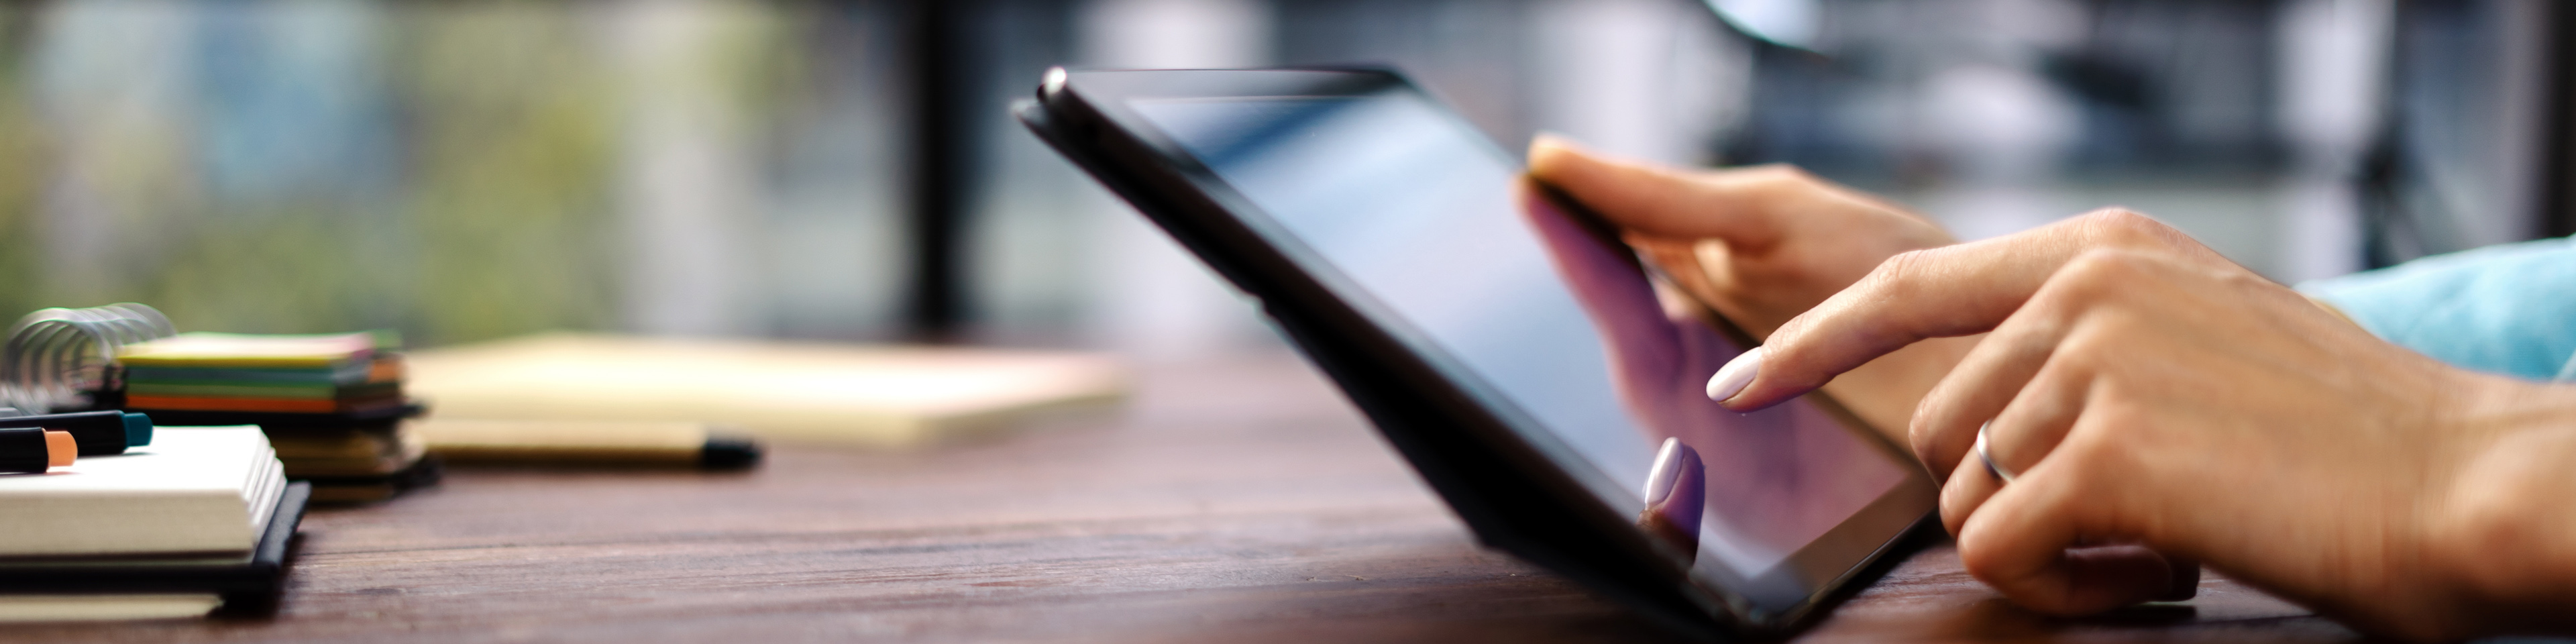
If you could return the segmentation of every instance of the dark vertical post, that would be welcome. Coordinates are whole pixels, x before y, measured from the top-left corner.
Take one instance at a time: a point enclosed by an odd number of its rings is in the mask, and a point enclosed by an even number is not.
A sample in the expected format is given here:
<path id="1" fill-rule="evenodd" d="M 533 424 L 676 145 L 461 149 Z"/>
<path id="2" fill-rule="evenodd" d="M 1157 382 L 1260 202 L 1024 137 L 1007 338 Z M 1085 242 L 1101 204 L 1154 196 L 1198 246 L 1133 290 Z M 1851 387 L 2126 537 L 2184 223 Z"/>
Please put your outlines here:
<path id="1" fill-rule="evenodd" d="M 2538 193 L 2535 204 L 2533 236 L 2540 238 L 2576 235 L 2576 8 L 2558 2 L 2540 3 L 2547 32 L 2543 39 L 2543 84 L 2540 131 L 2542 147 L 2534 186 Z"/>
<path id="2" fill-rule="evenodd" d="M 2385 48 L 2379 100 L 2379 124 L 2361 158 L 2352 187 L 2362 226 L 2362 248 L 2358 249 L 2364 269 L 2384 268 L 2414 257 L 2404 250 L 2421 247 L 2420 236 L 2414 231 L 2412 215 L 2406 211 L 2401 193 L 2407 153 L 2403 148 L 2408 114 L 2405 108 L 2409 84 L 2416 81 L 2407 70 L 2412 61 L 2416 38 L 2409 21 L 2420 8 L 2417 0 L 2394 0 L 2390 9 L 2392 23 Z"/>
<path id="3" fill-rule="evenodd" d="M 965 26 L 972 3 L 966 0 L 907 0 L 905 30 L 910 104 L 908 154 L 910 164 L 909 239 L 913 257 L 906 304 L 907 331 L 914 340 L 941 342 L 957 340 L 963 319 L 962 254 L 961 231 L 971 153 L 964 93 L 970 90 Z"/>

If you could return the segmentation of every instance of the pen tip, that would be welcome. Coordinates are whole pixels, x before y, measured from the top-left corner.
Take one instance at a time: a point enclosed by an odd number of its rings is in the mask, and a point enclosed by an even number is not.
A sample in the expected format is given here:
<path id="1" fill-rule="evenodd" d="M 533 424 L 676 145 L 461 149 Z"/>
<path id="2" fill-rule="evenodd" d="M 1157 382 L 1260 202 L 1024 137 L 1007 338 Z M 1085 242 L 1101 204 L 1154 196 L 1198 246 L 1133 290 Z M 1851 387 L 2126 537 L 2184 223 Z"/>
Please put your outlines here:
<path id="1" fill-rule="evenodd" d="M 753 469 L 762 460 L 762 449 L 759 443 L 747 438 L 727 436 L 711 436 L 704 443 L 701 454 L 700 467 L 706 470 L 725 471 Z"/>

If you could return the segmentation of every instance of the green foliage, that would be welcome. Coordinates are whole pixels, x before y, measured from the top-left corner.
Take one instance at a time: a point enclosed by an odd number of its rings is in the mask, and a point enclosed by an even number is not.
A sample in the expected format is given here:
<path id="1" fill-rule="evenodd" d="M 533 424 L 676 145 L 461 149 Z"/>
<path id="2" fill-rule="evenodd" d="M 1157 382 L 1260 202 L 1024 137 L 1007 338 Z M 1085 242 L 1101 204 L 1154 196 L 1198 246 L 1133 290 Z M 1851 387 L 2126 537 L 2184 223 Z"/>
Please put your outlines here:
<path id="1" fill-rule="evenodd" d="M 194 150 L 204 127 L 183 105 L 135 118 L 106 118 L 48 104 L 30 77 L 32 32 L 45 5 L 0 5 L 0 207 L 0 316 L 50 306 L 85 306 L 127 300 L 149 303 L 167 312 L 183 329 L 284 333 L 398 327 L 420 344 L 463 342 L 551 329 L 609 328 L 616 322 L 621 234 L 610 205 L 619 146 L 618 88 L 589 5 L 558 3 L 385 3 L 368 26 L 374 76 L 352 91 L 376 93 L 394 163 L 387 185 L 251 198 L 219 196 L 205 186 Z M 109 238 L 86 254 L 50 241 L 68 222 Z M 48 200 L 70 197 L 104 204 L 88 210 L 48 213 Z"/>

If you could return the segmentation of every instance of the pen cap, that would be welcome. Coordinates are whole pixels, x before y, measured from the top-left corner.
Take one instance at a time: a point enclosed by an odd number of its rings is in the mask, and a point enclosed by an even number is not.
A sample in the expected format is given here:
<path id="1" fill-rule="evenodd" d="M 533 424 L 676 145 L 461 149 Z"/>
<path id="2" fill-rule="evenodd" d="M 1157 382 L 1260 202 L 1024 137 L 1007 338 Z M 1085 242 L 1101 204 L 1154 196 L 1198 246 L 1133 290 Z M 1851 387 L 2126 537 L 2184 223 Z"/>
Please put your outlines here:
<path id="1" fill-rule="evenodd" d="M 45 430 L 40 428 L 0 428 L 0 473 L 41 473 L 48 469 L 52 460 Z"/>
<path id="2" fill-rule="evenodd" d="M 125 441 L 125 445 L 129 447 L 151 445 L 155 425 L 147 415 L 139 413 L 124 413 L 122 418 Z"/>
<path id="3" fill-rule="evenodd" d="M 85 456 L 124 454 L 131 441 L 126 414 L 118 410 L 6 417 L 0 417 L 0 428 L 43 428 L 69 432 L 78 444 L 80 455 Z M 150 438 L 146 429 L 145 439 Z"/>
<path id="4" fill-rule="evenodd" d="M 67 432 L 48 430 L 42 430 L 48 452 L 48 465 L 52 467 L 64 467 L 75 463 L 78 449 L 76 441 Z"/>
<path id="5" fill-rule="evenodd" d="M 752 469 L 762 460 L 762 450 L 759 443 L 746 437 L 717 435 L 707 438 L 702 448 L 699 463 L 700 469 L 724 471 Z"/>

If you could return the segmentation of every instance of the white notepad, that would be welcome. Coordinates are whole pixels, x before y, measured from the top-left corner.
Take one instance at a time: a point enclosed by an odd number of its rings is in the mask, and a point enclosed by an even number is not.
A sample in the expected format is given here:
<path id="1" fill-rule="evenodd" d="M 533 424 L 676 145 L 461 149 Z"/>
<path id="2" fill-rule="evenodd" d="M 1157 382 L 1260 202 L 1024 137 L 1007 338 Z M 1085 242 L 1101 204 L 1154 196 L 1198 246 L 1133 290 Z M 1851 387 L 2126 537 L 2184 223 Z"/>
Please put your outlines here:
<path id="1" fill-rule="evenodd" d="M 255 426 L 230 427 L 164 427 L 155 432 L 152 445 L 130 448 L 125 455 L 81 457 L 74 465 L 39 474 L 0 474 L 0 541 L 0 558 L 249 557 L 287 485 L 281 466 L 264 434 Z"/>

